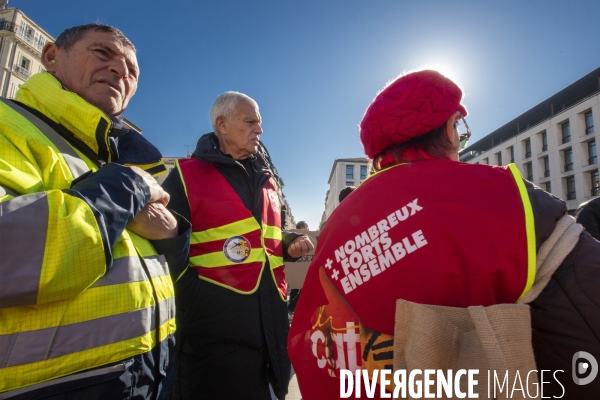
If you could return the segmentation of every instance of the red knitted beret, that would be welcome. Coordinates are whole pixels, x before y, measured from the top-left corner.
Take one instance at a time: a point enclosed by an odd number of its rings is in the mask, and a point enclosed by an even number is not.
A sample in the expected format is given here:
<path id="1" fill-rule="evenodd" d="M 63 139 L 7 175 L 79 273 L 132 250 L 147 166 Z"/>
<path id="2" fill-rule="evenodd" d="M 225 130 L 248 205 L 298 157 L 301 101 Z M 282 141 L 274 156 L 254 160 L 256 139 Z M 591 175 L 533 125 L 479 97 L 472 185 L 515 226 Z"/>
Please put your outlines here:
<path id="1" fill-rule="evenodd" d="M 428 132 L 442 125 L 458 110 L 463 116 L 467 116 L 467 109 L 460 103 L 462 96 L 462 91 L 453 81 L 436 71 L 432 70 L 424 70 L 405 75 L 395 80 L 380 92 L 366 111 L 360 126 L 360 138 L 366 154 L 370 158 L 374 158 L 390 145 L 401 143 Z"/>

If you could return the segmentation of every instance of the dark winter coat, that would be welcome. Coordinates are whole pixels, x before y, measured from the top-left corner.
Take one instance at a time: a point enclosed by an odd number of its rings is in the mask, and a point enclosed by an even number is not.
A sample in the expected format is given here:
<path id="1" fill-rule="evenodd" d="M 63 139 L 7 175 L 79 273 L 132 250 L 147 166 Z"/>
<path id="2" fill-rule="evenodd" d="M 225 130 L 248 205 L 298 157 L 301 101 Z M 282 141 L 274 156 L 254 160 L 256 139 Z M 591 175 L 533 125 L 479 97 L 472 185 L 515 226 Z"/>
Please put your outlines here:
<path id="1" fill-rule="evenodd" d="M 579 242 L 559 267 L 546 287 L 535 301 L 530 304 L 533 333 L 533 346 L 538 372 L 539 381 L 542 382 L 541 370 L 564 371 L 555 374 L 563 388 L 556 381 L 549 372 L 545 372 L 543 379 L 544 397 L 561 397 L 565 393 L 563 399 L 588 399 L 597 398 L 600 391 L 600 375 L 589 384 L 584 386 L 576 385 L 572 377 L 572 366 L 575 353 L 585 351 L 593 355 L 600 363 L 600 244 L 585 231 L 580 234 Z M 564 202 L 526 181 L 535 219 L 537 250 L 551 234 L 558 220 L 567 211 Z"/>
<path id="2" fill-rule="evenodd" d="M 269 395 L 262 390 L 267 386 L 262 385 L 254 392 L 248 393 L 246 388 L 252 385 L 254 381 L 268 379 L 276 395 L 281 398 L 286 394 L 291 369 L 286 343 L 289 330 L 286 304 L 281 298 L 270 274 L 263 272 L 258 291 L 248 295 L 240 294 L 200 279 L 195 270 L 190 268 L 175 284 L 177 309 L 177 342 L 179 357 L 178 370 L 190 370 L 191 366 L 198 371 L 194 379 L 199 383 L 193 388 L 176 377 L 175 398 L 197 398 L 199 394 L 190 392 L 198 390 L 208 398 L 261 398 Z M 218 140 L 214 133 L 202 135 L 192 156 L 214 165 L 236 192 L 258 222 L 262 225 L 262 188 L 273 174 L 273 169 L 263 148 L 258 155 L 239 162 L 219 151 Z M 190 208 L 180 176 L 175 169 L 165 180 L 163 187 L 171 196 L 170 208 L 189 219 Z M 219 353 L 218 360 L 240 370 L 239 374 L 228 380 L 213 362 L 208 362 L 215 353 Z M 287 253 L 287 246 L 298 234 L 283 232 L 284 260 L 293 261 Z M 265 270 L 270 270 L 267 263 Z"/>

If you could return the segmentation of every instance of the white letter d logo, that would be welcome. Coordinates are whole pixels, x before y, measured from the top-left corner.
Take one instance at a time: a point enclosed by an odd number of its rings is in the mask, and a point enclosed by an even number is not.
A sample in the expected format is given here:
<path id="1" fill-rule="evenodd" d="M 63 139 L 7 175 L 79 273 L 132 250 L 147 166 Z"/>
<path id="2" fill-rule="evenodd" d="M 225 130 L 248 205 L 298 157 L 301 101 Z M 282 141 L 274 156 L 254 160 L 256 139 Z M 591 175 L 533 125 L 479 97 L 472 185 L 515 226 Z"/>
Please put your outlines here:
<path id="1" fill-rule="evenodd" d="M 598 373 L 598 364 L 596 359 L 591 354 L 584 351 L 580 351 L 575 353 L 572 359 L 572 377 L 575 384 L 580 385 L 586 385 L 592 382 L 596 377 Z M 582 375 L 588 371 L 590 371 L 588 376 L 585 378 L 579 378 L 577 374 Z M 587 361 L 578 363 L 578 359 L 584 359 Z"/>

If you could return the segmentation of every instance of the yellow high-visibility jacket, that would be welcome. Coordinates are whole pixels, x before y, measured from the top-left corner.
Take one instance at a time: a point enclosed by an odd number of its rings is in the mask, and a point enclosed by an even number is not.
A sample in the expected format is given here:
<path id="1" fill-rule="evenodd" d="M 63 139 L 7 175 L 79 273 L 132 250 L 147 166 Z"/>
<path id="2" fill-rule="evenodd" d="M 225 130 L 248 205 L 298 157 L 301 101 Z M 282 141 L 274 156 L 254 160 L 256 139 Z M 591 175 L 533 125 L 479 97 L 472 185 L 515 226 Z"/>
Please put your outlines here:
<path id="1" fill-rule="evenodd" d="M 164 256 L 158 255 L 150 242 L 127 230 L 123 232 L 107 255 L 105 239 L 94 208 L 88 202 L 69 191 L 76 174 L 68 162 L 78 157 L 79 164 L 93 171 L 99 170 L 96 163 L 68 144 L 69 152 L 59 149 L 68 143 L 50 139 L 28 120 L 5 104 L 0 102 L 0 393 L 33 385 L 89 369 L 117 362 L 149 351 L 175 332 L 173 286 Z M 37 111 L 64 127 L 96 153 L 111 161 L 109 134 L 113 124 L 107 115 L 74 93 L 64 90 L 56 79 L 47 72 L 32 76 L 20 89 L 14 100 Z M 144 165 L 148 169 L 161 165 L 160 161 Z"/>

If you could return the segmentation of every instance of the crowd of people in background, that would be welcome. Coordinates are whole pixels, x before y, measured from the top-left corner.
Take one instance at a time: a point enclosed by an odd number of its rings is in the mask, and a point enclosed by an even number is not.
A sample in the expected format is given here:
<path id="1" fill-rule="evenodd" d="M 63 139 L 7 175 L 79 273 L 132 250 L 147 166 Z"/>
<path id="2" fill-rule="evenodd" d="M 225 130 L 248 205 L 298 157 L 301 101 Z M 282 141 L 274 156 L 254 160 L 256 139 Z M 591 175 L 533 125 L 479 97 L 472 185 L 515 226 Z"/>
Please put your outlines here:
<path id="1" fill-rule="evenodd" d="M 136 92 L 139 70 L 134 44 L 117 28 L 95 23 L 68 28 L 41 52 L 45 71 L 31 77 L 11 100 L 1 99 L 0 117 L 0 397 L 14 400 L 37 399 L 285 399 L 293 365 L 304 399 L 339 399 L 341 372 L 445 367 L 434 354 L 422 359 L 415 348 L 436 348 L 449 359 L 461 359 L 465 348 L 439 345 L 468 330 L 455 332 L 441 323 L 459 317 L 475 326 L 493 326 L 485 338 L 477 336 L 472 345 L 482 350 L 472 363 L 487 362 L 489 337 L 504 345 L 493 350 L 506 370 L 529 368 L 567 372 L 546 385 L 544 395 L 574 399 L 593 399 L 600 391 L 600 379 L 570 379 L 574 353 L 600 354 L 600 243 L 600 202 L 597 198 L 581 206 L 576 218 L 589 232 L 568 215 L 564 202 L 522 178 L 515 166 L 497 167 L 459 163 L 458 155 L 470 136 L 460 85 L 434 70 L 407 73 L 390 82 L 373 100 L 360 123 L 360 139 L 373 170 L 362 184 L 339 191 L 339 205 L 324 225 L 303 288 L 287 291 L 284 266 L 315 250 L 306 221 L 298 222 L 295 231 L 287 231 L 281 178 L 262 140 L 262 120 L 257 102 L 243 93 L 228 91 L 217 97 L 208 113 L 213 131 L 200 136 L 191 158 L 178 160 L 161 187 L 154 177 L 166 172 L 159 150 L 138 133 L 124 128 L 121 115 Z M 376 397 L 395 390 L 394 382 L 384 382 Z M 520 364 L 512 361 L 518 347 Z"/>

